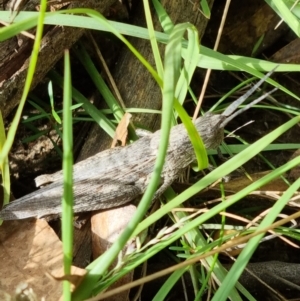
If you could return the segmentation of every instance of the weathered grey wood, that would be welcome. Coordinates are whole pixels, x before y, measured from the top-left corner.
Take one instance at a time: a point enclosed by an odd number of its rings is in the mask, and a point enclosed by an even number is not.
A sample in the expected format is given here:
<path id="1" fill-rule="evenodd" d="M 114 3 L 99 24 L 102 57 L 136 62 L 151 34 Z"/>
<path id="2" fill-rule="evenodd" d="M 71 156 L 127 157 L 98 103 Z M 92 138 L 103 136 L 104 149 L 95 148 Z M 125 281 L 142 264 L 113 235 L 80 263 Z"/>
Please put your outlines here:
<path id="1" fill-rule="evenodd" d="M 0 110 L 5 118 L 19 102 L 23 88 L 32 49 L 32 40 L 21 35 L 0 43 L 0 51 L 1 55 L 0 66 Z M 68 27 L 53 26 L 46 27 L 39 55 L 38 63 L 31 88 L 34 88 L 44 77 L 47 73 L 63 55 L 64 49 L 69 49 L 82 35 L 85 29 L 74 28 Z M 108 9 L 116 0 L 104 0 L 100 1 L 94 0 L 84 0 L 82 1 L 72 1 L 72 7 L 82 7 L 93 8 L 105 14 Z M 24 10 L 34 10 L 39 1 L 35 0 L 31 0 L 26 5 Z"/>

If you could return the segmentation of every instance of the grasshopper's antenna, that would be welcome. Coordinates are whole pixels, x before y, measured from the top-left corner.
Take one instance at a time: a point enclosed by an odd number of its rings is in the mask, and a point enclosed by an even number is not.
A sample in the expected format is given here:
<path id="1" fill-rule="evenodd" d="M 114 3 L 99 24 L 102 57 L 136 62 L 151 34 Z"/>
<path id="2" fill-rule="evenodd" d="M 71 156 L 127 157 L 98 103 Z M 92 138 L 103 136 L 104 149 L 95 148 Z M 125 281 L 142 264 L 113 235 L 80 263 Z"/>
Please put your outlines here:
<path id="1" fill-rule="evenodd" d="M 238 99 L 231 104 L 222 114 L 224 116 L 230 116 L 238 107 L 241 104 L 251 95 L 252 95 L 257 88 L 272 74 L 278 66 L 277 66 L 270 71 L 262 78 L 249 90 L 243 95 Z M 264 98 L 268 96 L 267 94 Z M 262 100 L 263 98 L 262 99 L 259 100 Z M 253 103 L 252 105 L 254 105 Z"/>
<path id="2" fill-rule="evenodd" d="M 270 91 L 262 95 L 261 96 L 250 103 L 243 108 L 237 111 L 233 114 L 228 117 L 221 123 L 220 127 L 223 127 L 238 115 L 242 113 L 250 108 L 264 99 L 271 94 L 277 90 L 279 89 L 277 88 L 275 88 Z"/>

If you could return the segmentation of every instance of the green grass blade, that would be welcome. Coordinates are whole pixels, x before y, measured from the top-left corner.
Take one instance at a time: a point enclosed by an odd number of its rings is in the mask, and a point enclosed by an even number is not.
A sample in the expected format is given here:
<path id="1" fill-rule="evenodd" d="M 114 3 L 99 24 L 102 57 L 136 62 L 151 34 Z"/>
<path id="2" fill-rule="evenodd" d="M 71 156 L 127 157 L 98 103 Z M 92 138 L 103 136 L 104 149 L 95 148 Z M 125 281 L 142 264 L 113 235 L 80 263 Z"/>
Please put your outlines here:
<path id="1" fill-rule="evenodd" d="M 184 267 L 186 268 L 179 269 L 170 275 L 168 278 L 161 287 L 152 300 L 153 301 L 157 301 L 166 300 L 168 294 L 183 274 L 187 271 L 188 271 L 189 267 Z"/>
<path id="2" fill-rule="evenodd" d="M 299 38 L 300 34 L 300 28 L 299 19 L 292 13 L 287 5 L 288 1 L 276 0 L 265 0 L 268 4 L 288 25 L 294 32 Z M 289 2 L 291 7 L 291 2 Z"/>
<path id="3" fill-rule="evenodd" d="M 72 104 L 71 81 L 69 50 L 66 49 L 64 59 L 64 82 L 63 105 L 63 178 L 64 179 L 63 186 L 62 213 L 62 235 L 63 249 L 64 271 L 64 275 L 70 275 L 73 256 L 73 143 L 72 120 L 72 112 L 70 108 Z M 70 301 L 71 299 L 71 283 L 66 280 L 63 283 L 63 300 Z"/>
<path id="4" fill-rule="evenodd" d="M 1 174 L 2 176 L 3 196 L 3 206 L 9 203 L 10 197 L 10 178 L 9 163 L 8 156 L 6 156 L 3 161 L 0 165 Z M 1 110 L 0 113 L 0 152 L 1 152 L 6 140 L 5 128 L 3 120 Z M 0 220 L 0 225 L 2 224 L 2 220 Z"/>
<path id="5" fill-rule="evenodd" d="M 171 19 L 167 13 L 164 8 L 158 0 L 152 0 L 152 2 L 161 25 L 165 33 L 170 34 L 174 27 L 174 25 Z"/>
<path id="6" fill-rule="evenodd" d="M 300 148 L 300 144 L 295 143 L 279 144 L 274 143 L 276 144 L 271 144 L 266 146 L 262 151 L 287 150 L 295 150 Z M 222 154 L 228 154 L 227 148 L 229 149 L 231 153 L 235 154 L 239 153 L 244 150 L 249 146 L 247 145 L 236 144 L 232 144 L 230 145 L 226 145 L 226 149 L 222 146 L 220 146 L 220 150 Z M 215 155 L 217 154 L 217 150 L 207 150 L 208 155 Z"/>
<path id="7" fill-rule="evenodd" d="M 189 117 L 181 105 L 183 102 L 186 96 L 192 76 L 195 70 L 198 61 L 192 58 L 199 53 L 199 48 L 198 33 L 195 27 L 188 23 L 181 24 L 188 33 L 188 41 L 189 41 L 187 50 L 189 55 L 184 61 L 183 68 L 181 69 L 179 78 L 176 85 L 174 107 L 177 113 L 175 117 L 179 116 L 186 128 L 192 143 L 196 155 L 198 166 L 198 170 L 202 170 L 208 166 L 208 160 L 204 144 L 196 129 L 192 123 Z M 182 44 L 178 41 L 178 45 L 177 56 L 180 57 L 182 49 Z"/>
<path id="8" fill-rule="evenodd" d="M 38 15 L 34 14 L 29 17 L 17 22 L 16 23 L 14 19 L 14 23 L 13 23 L 8 26 L 2 27 L 0 30 L 0 42 L 4 41 L 17 35 L 22 31 L 31 29 L 32 28 L 37 25 L 38 21 Z M 5 11 L 4 17 L 7 21 L 7 23 L 11 23 L 9 22 L 11 12 L 9 11 Z M 4 13 L 4 11 L 1 12 Z"/>
<path id="9" fill-rule="evenodd" d="M 202 11 L 203 15 L 207 18 L 210 19 L 211 14 L 209 6 L 207 2 L 207 0 L 201 0 L 200 3 L 200 4 Z"/>
<path id="10" fill-rule="evenodd" d="M 149 2 L 148 0 L 143 0 L 146 20 L 149 36 L 150 41 L 154 58 L 157 71 L 158 74 L 160 78 L 162 78 L 164 73 L 163 69 L 163 65 L 160 54 L 155 34 L 153 22 L 150 9 Z"/>
<path id="11" fill-rule="evenodd" d="M 111 110 L 112 113 L 118 122 L 123 118 L 124 112 L 120 105 L 116 100 L 114 96 L 111 92 L 103 79 L 99 73 L 92 60 L 82 44 L 80 42 L 78 48 L 74 49 L 75 54 L 82 64 L 90 76 L 91 79 L 94 83 L 100 93 L 103 97 L 107 104 Z"/>
<path id="12" fill-rule="evenodd" d="M 76 9 L 78 10 L 58 11 L 54 13 L 46 13 L 45 24 L 52 25 L 70 26 L 97 30 L 104 31 L 110 31 L 119 36 L 122 34 L 145 39 L 149 39 L 149 34 L 148 29 L 132 25 L 105 20 L 103 16 L 101 22 L 98 22 L 98 13 L 92 13 L 92 10 Z M 239 62 L 249 67 L 251 66 L 257 70 L 264 71 L 269 71 L 279 64 L 257 59 L 233 55 L 227 56 L 212 50 L 204 46 L 201 46 L 200 53 L 202 56 L 197 66 L 204 68 L 209 68 L 220 70 L 245 70 L 237 63 Z M 20 12 L 14 21 L 18 23 L 25 20 L 30 20 L 34 17 L 37 19 L 39 12 Z M 295 64 L 280 64 L 276 72 L 291 71 L 299 71 L 299 65 Z M 161 43 L 167 43 L 169 36 L 167 33 L 155 32 L 156 39 Z M 9 22 L 10 13 L 6 11 L 0 11 L 0 18 L 4 21 Z M 66 14 L 69 13 L 90 13 L 93 17 L 70 15 Z M 0 29 L 0 36 L 12 26 L 16 23 Z M 28 28 L 31 28 L 37 23 L 35 22 Z M 148 64 L 151 70 L 156 73 L 152 67 Z M 252 74 L 256 71 L 251 68 Z M 229 61 L 224 60 L 227 57 Z M 184 42 L 185 48 L 186 46 L 186 42 Z"/>
<path id="13" fill-rule="evenodd" d="M 192 145 L 193 145 L 196 156 L 197 162 L 198 163 L 197 170 L 201 170 L 205 169 L 208 165 L 208 159 L 207 154 L 204 143 L 203 142 L 199 134 L 194 125 L 191 121 L 190 118 L 179 102 L 176 99 L 174 102 L 174 107 L 176 110 L 180 118 L 185 126 L 191 140 Z"/>
<path id="14" fill-rule="evenodd" d="M 185 58 L 183 68 L 181 72 L 179 80 L 177 84 L 175 94 L 179 102 L 183 104 L 186 97 L 189 86 L 193 75 L 197 66 L 198 62 L 198 55 L 200 50 L 200 46 L 198 37 L 198 33 L 195 27 L 194 28 L 191 24 L 191 28 L 187 28 L 188 36 L 188 43 L 186 51 L 187 54 Z"/>
<path id="15" fill-rule="evenodd" d="M 147 29 L 136 26 L 110 21 L 104 21 L 105 19 L 101 16 L 101 22 L 98 22 L 99 14 L 92 11 L 93 10 L 76 9 L 78 10 L 61 11 L 46 14 L 45 24 L 77 27 L 86 28 L 104 31 L 111 31 L 119 37 L 122 34 L 141 38 L 145 39 L 149 39 L 149 34 Z M 198 66 L 202 68 L 209 68 L 219 70 L 244 70 L 256 76 L 260 76 L 257 70 L 264 71 L 270 71 L 278 64 L 248 57 L 234 56 L 226 56 L 201 45 L 200 54 L 202 55 L 199 59 Z M 22 22 L 25 20 L 30 20 L 35 16 L 37 18 L 39 13 L 35 12 L 20 12 L 14 21 L 18 22 Z M 299 65 L 295 64 L 280 64 L 276 71 L 277 72 L 290 71 L 299 71 Z M 159 78 L 153 68 L 139 55 L 134 51 L 135 54 L 155 77 L 156 81 L 159 82 Z M 156 40 L 162 43 L 167 43 L 168 39 L 168 34 L 159 32 L 155 32 Z M 0 11 L 0 18 L 5 21 L 9 22 L 10 13 L 6 11 Z M 94 18 L 83 16 L 67 15 L 68 11 L 70 13 L 89 13 Z M 0 29 L 0 36 L 4 31 L 8 30 L 10 26 Z M 130 43 L 127 44 L 130 49 L 134 49 Z M 290 92 L 289 92 L 290 95 L 296 98 L 298 97 Z M 36 23 L 31 24 L 31 29 Z M 125 42 L 123 36 L 121 40 Z M 186 46 L 186 42 L 184 42 L 185 48 Z M 270 79 L 267 80 L 271 83 Z M 283 87 L 280 88 L 284 91 Z M 129 42 L 125 39 L 127 43 Z"/>
<path id="16" fill-rule="evenodd" d="M 72 88 L 72 96 L 75 101 L 82 105 L 83 108 L 106 133 L 112 137 L 114 137 L 115 127 L 111 121 L 83 96 L 79 91 L 74 88 Z M 61 87 L 63 87 L 63 80 L 61 76 L 55 71 L 51 70 L 48 74 L 52 81 Z"/>
<path id="17" fill-rule="evenodd" d="M 38 55 L 43 32 L 44 24 L 45 13 L 47 5 L 47 0 L 41 0 L 41 4 L 39 13 L 38 18 L 38 24 L 36 32 L 36 35 L 31 56 L 23 91 L 19 105 L 7 135 L 7 139 L 0 154 L 0 164 L 3 164 L 12 146 L 17 129 L 18 125 L 20 121 L 24 105 L 25 105 L 26 99 L 29 92 L 32 81 L 37 63 Z M 2 37 L 2 33 L 0 28 L 0 37 Z"/>
<path id="18" fill-rule="evenodd" d="M 49 81 L 48 88 L 48 93 L 50 100 L 51 109 L 52 115 L 55 120 L 58 124 L 61 124 L 62 123 L 61 119 L 55 110 L 54 103 L 54 99 L 53 86 L 51 81 Z"/>

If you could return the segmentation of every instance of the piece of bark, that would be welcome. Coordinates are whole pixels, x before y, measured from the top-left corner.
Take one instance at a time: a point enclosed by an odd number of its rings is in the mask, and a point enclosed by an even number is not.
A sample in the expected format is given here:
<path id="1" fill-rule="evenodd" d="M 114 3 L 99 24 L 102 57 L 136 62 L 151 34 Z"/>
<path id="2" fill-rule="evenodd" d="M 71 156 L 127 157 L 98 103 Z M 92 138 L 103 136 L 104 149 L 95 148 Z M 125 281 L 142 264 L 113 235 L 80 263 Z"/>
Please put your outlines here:
<path id="1" fill-rule="evenodd" d="M 28 68 L 33 42 L 31 39 L 18 35 L 18 37 L 14 37 L 9 40 L 0 43 L 1 60 L 0 63 L 0 109 L 4 118 L 11 112 L 14 107 L 18 105 L 21 97 Z M 31 90 L 44 78 L 47 73 L 63 55 L 64 49 L 68 49 L 82 36 L 84 29 L 78 28 L 55 26 L 46 26 L 44 32 L 44 36 L 42 40 L 39 55 L 38 62 L 31 87 Z M 93 8 L 104 14 L 106 13 L 115 0 L 107 0 L 103 1 L 91 0 L 85 0 L 83 1 L 73 1 L 70 7 L 80 7 Z M 40 2 L 36 0 L 30 0 L 23 10 L 35 10 L 35 8 Z"/>

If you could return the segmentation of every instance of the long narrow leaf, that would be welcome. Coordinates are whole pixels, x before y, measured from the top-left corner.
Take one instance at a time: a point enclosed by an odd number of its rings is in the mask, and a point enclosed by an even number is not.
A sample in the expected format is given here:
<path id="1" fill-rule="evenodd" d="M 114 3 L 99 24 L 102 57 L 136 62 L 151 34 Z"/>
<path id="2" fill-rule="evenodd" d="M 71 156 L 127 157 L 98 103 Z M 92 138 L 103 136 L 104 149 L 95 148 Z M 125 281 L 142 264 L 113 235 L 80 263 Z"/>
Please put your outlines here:
<path id="1" fill-rule="evenodd" d="M 69 53 L 66 49 L 64 60 L 64 84 L 63 107 L 63 175 L 64 181 L 63 188 L 62 211 L 62 237 L 64 261 L 64 275 L 70 275 L 73 256 L 73 190 L 73 142 L 72 119 L 72 113 L 70 109 L 72 104 L 71 81 L 70 62 Z M 66 280 L 63 283 L 63 292 L 64 300 L 69 301 L 71 300 L 71 283 Z"/>
<path id="2" fill-rule="evenodd" d="M 29 92 L 37 62 L 39 50 L 43 32 L 44 24 L 45 13 L 47 4 L 47 0 L 41 0 L 40 12 L 37 20 L 38 24 L 36 33 L 36 37 L 34 43 L 29 65 L 25 82 L 23 91 L 19 105 L 7 135 L 7 139 L 0 154 L 0 164 L 3 164 L 11 148 L 17 129 L 26 100 L 27 96 Z M 5 34 L 0 30 L 0 37 Z"/>

